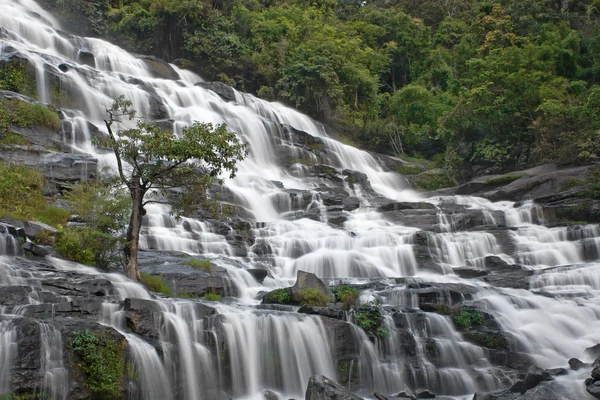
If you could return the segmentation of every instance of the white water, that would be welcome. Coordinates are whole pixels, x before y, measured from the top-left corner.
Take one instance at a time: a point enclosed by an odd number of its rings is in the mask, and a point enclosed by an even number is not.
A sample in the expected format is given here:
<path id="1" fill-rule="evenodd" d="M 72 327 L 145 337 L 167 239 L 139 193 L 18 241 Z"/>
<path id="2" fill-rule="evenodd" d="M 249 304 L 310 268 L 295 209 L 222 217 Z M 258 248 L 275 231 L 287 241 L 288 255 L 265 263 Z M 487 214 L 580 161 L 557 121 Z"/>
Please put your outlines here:
<path id="1" fill-rule="evenodd" d="M 261 286 L 245 271 L 263 262 L 250 247 L 247 258 L 236 257 L 232 245 L 207 222 L 186 218 L 175 222 L 162 207 L 149 207 L 142 242 L 143 248 L 201 254 L 229 275 L 240 295 L 237 305 L 219 305 L 215 316 L 201 318 L 194 301 L 155 300 L 141 285 L 129 281 L 119 274 L 102 274 L 94 269 L 56 259 L 48 259 L 57 270 L 110 280 L 116 289 L 118 299 L 139 298 L 155 302 L 160 311 L 158 348 L 127 331 L 120 303 L 105 302 L 102 322 L 119 330 L 128 341 L 140 381 L 134 390 L 145 399 L 172 399 L 178 392 L 183 399 L 239 398 L 258 397 L 266 387 L 287 396 L 301 397 L 309 377 L 319 373 L 336 379 L 336 361 L 328 333 L 320 318 L 281 312 L 256 311 L 246 306 L 256 304 L 257 292 L 292 284 L 298 270 L 313 272 L 321 277 L 341 278 L 348 283 L 382 279 L 380 284 L 389 286 L 384 293 L 362 293 L 365 298 L 381 295 L 390 306 L 418 308 L 418 297 L 386 278 L 411 277 L 437 283 L 464 283 L 475 288 L 474 300 L 492 314 L 513 339 L 517 349 L 530 355 L 540 367 L 563 366 L 569 358 L 581 356 L 585 348 L 600 341 L 599 263 L 589 263 L 600 255 L 600 229 L 589 225 L 577 231 L 545 227 L 541 209 L 530 202 L 516 209 L 511 202 L 492 203 L 483 199 L 461 196 L 427 200 L 441 207 L 435 216 L 440 233 L 431 233 L 427 245 L 430 255 L 447 275 L 421 270 L 414 251 L 414 228 L 394 223 L 369 206 L 371 196 L 361 188 L 352 190 L 363 206 L 354 212 L 343 211 L 347 219 L 340 228 L 329 225 L 322 194 L 314 190 L 328 182 L 313 175 L 300 163 L 285 169 L 279 156 L 284 148 L 293 157 L 332 165 L 338 173 L 347 168 L 365 173 L 376 193 L 390 199 L 408 201 L 419 199 L 400 175 L 385 171 L 370 154 L 330 139 L 322 126 L 294 110 L 236 91 L 236 102 L 225 102 L 215 93 L 193 85 L 203 79 L 191 72 L 178 69 L 180 81 L 153 78 L 145 63 L 123 50 L 100 39 L 70 37 L 57 33 L 58 23 L 32 0 L 0 0 L 0 25 L 10 33 L 2 40 L 0 54 L 5 55 L 9 46 L 21 52 L 37 69 L 37 100 L 48 102 L 51 94 L 44 67 L 55 70 L 63 87 L 70 88 L 78 109 L 65 111 L 64 136 L 76 151 L 94 153 L 86 120 L 101 128 L 104 110 L 121 93 L 131 100 L 140 115 L 151 117 L 155 92 L 177 131 L 197 120 L 228 124 L 250 147 L 250 158 L 240 163 L 237 179 L 225 181 L 235 200 L 257 224 L 252 228 L 258 242 L 272 249 L 268 267 L 271 274 Z M 388 394 L 407 388 L 429 387 L 440 394 L 465 395 L 502 386 L 483 349 L 465 341 L 448 317 L 430 313 L 406 313 L 406 330 L 414 341 L 414 354 L 407 355 L 400 344 L 403 339 L 390 316 L 385 319 L 391 336 L 374 344 L 361 331 L 355 330 L 360 346 L 360 361 L 351 365 L 358 371 L 365 394 L 376 390 Z M 482 266 L 482 258 L 493 254 L 536 271 L 531 288 L 562 297 L 546 297 L 524 290 L 491 288 L 479 281 L 463 281 L 452 273 L 453 267 Z M 504 255 L 502 246 L 491 232 L 456 232 L 459 223 L 442 206 L 452 204 L 482 211 L 484 224 L 512 226 L 509 236 L 516 245 L 516 256 Z M 53 398 L 65 398 L 57 332 L 44 324 L 43 391 Z M 0 395 L 9 392 L 10 361 L 16 356 L 15 334 L 10 321 L 0 321 Z M 30 273 L 16 267 L 9 256 L 0 258 L 0 285 L 40 286 Z M 291 143 L 283 125 L 290 125 L 324 141 L 323 161 Z M 0 232 L 0 254 L 18 255 L 18 241 Z M 317 209 L 322 212 L 320 220 L 287 220 L 297 213 Z M 81 49 L 95 54 L 95 68 L 80 64 L 76 58 Z M 310 200 L 306 206 L 299 196 L 292 198 L 286 189 L 308 190 Z M 114 166 L 112 157 L 98 154 L 102 166 Z M 67 72 L 59 72 L 57 66 L 62 63 L 71 66 Z M 437 350 L 434 360 L 428 350 L 434 342 Z M 573 399 L 585 398 L 578 391 Z"/>

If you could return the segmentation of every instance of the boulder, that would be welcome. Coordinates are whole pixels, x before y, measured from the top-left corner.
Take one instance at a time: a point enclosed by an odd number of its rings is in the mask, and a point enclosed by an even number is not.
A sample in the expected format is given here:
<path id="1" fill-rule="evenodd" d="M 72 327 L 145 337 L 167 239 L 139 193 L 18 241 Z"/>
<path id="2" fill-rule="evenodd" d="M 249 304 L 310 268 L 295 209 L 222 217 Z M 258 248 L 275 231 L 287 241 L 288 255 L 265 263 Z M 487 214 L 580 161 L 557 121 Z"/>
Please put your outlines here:
<path id="1" fill-rule="evenodd" d="M 586 383 L 586 390 L 589 394 L 597 399 L 600 399 L 600 381 L 595 381 L 588 384 Z"/>
<path id="2" fill-rule="evenodd" d="M 246 270 L 249 274 L 253 276 L 253 277 L 258 283 L 262 283 L 269 273 L 269 271 L 265 269 L 255 268 Z"/>
<path id="3" fill-rule="evenodd" d="M 77 60 L 82 64 L 88 65 L 89 66 L 95 68 L 95 58 L 94 54 L 89 51 L 85 50 L 79 50 L 77 57 Z"/>
<path id="4" fill-rule="evenodd" d="M 179 80 L 180 78 L 179 74 L 174 70 L 172 66 L 163 60 L 159 58 L 154 56 L 144 55 L 136 55 L 137 58 L 145 62 L 152 75 L 157 78 L 176 80 Z"/>
<path id="5" fill-rule="evenodd" d="M 277 394 L 270 390 L 265 390 L 263 393 L 263 399 L 266 400 L 280 400 L 280 398 Z"/>
<path id="6" fill-rule="evenodd" d="M 600 343 L 588 348 L 584 351 L 584 356 L 587 358 L 591 359 L 595 359 L 599 357 L 600 355 Z"/>
<path id="7" fill-rule="evenodd" d="M 363 400 L 363 399 L 349 392 L 345 388 L 334 381 L 324 376 L 315 375 L 315 376 L 310 377 L 305 396 L 305 400 Z"/>
<path id="8" fill-rule="evenodd" d="M 27 242 L 22 245 L 22 249 L 36 256 L 40 257 L 44 257 L 53 253 L 54 253 L 54 249 L 52 246 L 42 245 L 37 245 L 31 242 Z"/>
<path id="9" fill-rule="evenodd" d="M 522 386 L 521 394 L 522 394 L 531 389 L 535 387 L 543 381 L 549 381 L 553 379 L 551 375 L 547 372 L 540 368 L 535 366 L 530 366 L 526 373 L 523 383 L 523 388 Z"/>
<path id="10" fill-rule="evenodd" d="M 415 393 L 418 399 L 427 399 L 436 398 L 436 395 L 430 391 L 426 389 L 419 389 L 421 390 L 417 390 Z"/>
<path id="11" fill-rule="evenodd" d="M 334 302 L 335 296 L 331 289 L 321 280 L 315 274 L 303 271 L 297 271 L 297 277 L 296 282 L 292 288 L 292 300 L 296 302 L 301 302 L 302 298 L 301 294 L 303 290 L 310 289 L 316 290 L 320 291 L 323 295 L 331 298 Z"/>
<path id="12" fill-rule="evenodd" d="M 233 88 L 221 82 L 199 82 L 194 85 L 202 87 L 206 89 L 214 92 L 218 95 L 224 100 L 228 102 L 237 100 L 236 99 L 235 93 Z"/>
<path id="13" fill-rule="evenodd" d="M 58 233 L 57 229 L 47 224 L 37 221 L 24 222 L 25 233 L 29 238 L 36 239 L 41 235 L 54 234 Z"/>
<path id="14" fill-rule="evenodd" d="M 417 398 L 416 394 L 412 391 L 409 389 L 407 389 L 395 395 L 396 398 L 406 398 L 412 400 L 416 400 Z"/>
<path id="15" fill-rule="evenodd" d="M 588 366 L 588 364 L 584 363 L 580 360 L 576 358 L 570 358 L 568 362 L 569 365 L 572 370 L 576 371 L 582 368 L 584 368 Z"/>

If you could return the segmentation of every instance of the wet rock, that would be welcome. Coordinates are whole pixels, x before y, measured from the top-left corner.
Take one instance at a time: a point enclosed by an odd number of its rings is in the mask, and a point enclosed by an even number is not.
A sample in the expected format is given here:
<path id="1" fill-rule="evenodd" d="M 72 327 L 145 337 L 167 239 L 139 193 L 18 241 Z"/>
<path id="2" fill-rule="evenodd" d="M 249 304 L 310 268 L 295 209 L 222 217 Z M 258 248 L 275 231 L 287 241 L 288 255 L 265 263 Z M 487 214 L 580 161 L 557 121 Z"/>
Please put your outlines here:
<path id="1" fill-rule="evenodd" d="M 375 392 L 374 395 L 375 399 L 380 400 L 389 400 L 385 396 L 377 392 Z"/>
<path id="2" fill-rule="evenodd" d="M 469 267 L 461 267 L 457 268 L 454 268 L 453 271 L 454 273 L 462 278 L 467 279 L 475 278 L 483 276 L 488 275 L 488 272 L 482 269 Z"/>
<path id="3" fill-rule="evenodd" d="M 344 207 L 344 209 L 348 210 L 352 210 L 357 209 L 360 205 L 360 201 L 358 198 L 354 197 L 347 197 L 343 198 L 342 203 Z"/>
<path id="4" fill-rule="evenodd" d="M 345 312 L 341 309 L 335 309 L 328 307 L 324 307 L 306 306 L 306 305 L 301 307 L 298 311 L 298 313 L 314 315 L 320 315 L 325 317 L 337 319 L 341 320 L 345 320 Z"/>
<path id="5" fill-rule="evenodd" d="M 236 100 L 234 89 L 227 85 L 221 82 L 198 82 L 194 85 L 199 86 L 212 91 L 219 95 L 223 100 L 228 101 L 235 101 Z"/>
<path id="6" fill-rule="evenodd" d="M 89 51 L 85 50 L 80 50 L 77 56 L 77 60 L 82 64 L 88 65 L 89 66 L 95 68 L 95 58 L 94 54 Z"/>
<path id="7" fill-rule="evenodd" d="M 553 379 L 551 375 L 547 372 L 536 366 L 531 366 L 527 371 L 523 382 L 523 386 L 521 391 L 521 395 L 522 394 L 531 389 L 535 387 L 543 381 L 549 381 Z"/>
<path id="8" fill-rule="evenodd" d="M 270 390 L 266 390 L 263 392 L 263 396 L 264 400 L 280 400 L 280 397 L 272 391 Z"/>
<path id="9" fill-rule="evenodd" d="M 594 380 L 600 380 L 600 366 L 596 366 L 592 371 L 591 375 Z"/>
<path id="10" fill-rule="evenodd" d="M 302 291 L 308 289 L 320 291 L 323 295 L 335 300 L 334 294 L 331 290 L 322 280 L 318 278 L 315 274 L 303 271 L 298 271 L 296 281 L 294 285 L 291 289 L 292 291 L 292 300 L 296 302 L 301 302 L 302 298 Z"/>
<path id="11" fill-rule="evenodd" d="M 269 271 L 265 269 L 253 268 L 255 269 L 251 269 L 245 270 L 252 275 L 255 280 L 259 283 L 262 283 L 269 273 Z"/>
<path id="12" fill-rule="evenodd" d="M 436 398 L 436 395 L 430 391 L 425 389 L 420 389 L 422 390 L 417 390 L 415 393 L 418 399 L 427 399 Z"/>
<path id="13" fill-rule="evenodd" d="M 597 399 L 600 399 L 600 381 L 596 381 L 587 385 L 586 386 L 586 391 L 591 395 Z"/>
<path id="14" fill-rule="evenodd" d="M 599 357 L 600 355 L 600 343 L 588 348 L 584 351 L 584 356 L 587 358 L 591 359 L 595 359 Z"/>
<path id="15" fill-rule="evenodd" d="M 31 288 L 24 286 L 0 286 L 0 303 L 4 306 L 15 306 L 29 303 L 29 295 Z"/>
<path id="16" fill-rule="evenodd" d="M 406 398 L 412 400 L 416 400 L 417 398 L 416 394 L 412 391 L 409 389 L 403 390 L 405 391 L 400 392 L 393 397 L 400 398 Z"/>
<path id="17" fill-rule="evenodd" d="M 349 392 L 343 387 L 332 380 L 324 376 L 315 376 L 310 377 L 306 392 L 305 400 L 361 400 L 363 399 Z"/>
<path id="18" fill-rule="evenodd" d="M 433 210 L 437 208 L 432 203 L 420 202 L 397 202 L 393 201 L 383 204 L 378 207 L 378 211 L 383 212 L 387 211 L 408 210 L 414 210 L 429 209 Z"/>
<path id="19" fill-rule="evenodd" d="M 154 56 L 144 55 L 136 55 L 137 58 L 143 60 L 154 77 L 159 78 L 166 79 L 179 80 L 180 78 L 179 74 L 174 70 L 170 64 L 159 58 Z"/>
<path id="20" fill-rule="evenodd" d="M 44 257 L 51 254 L 55 251 L 53 247 L 52 246 L 42 245 L 37 245 L 31 242 L 27 242 L 22 245 L 22 249 L 32 254 L 32 255 L 40 257 Z"/>
<path id="21" fill-rule="evenodd" d="M 568 362 L 569 365 L 572 370 L 576 371 L 582 368 L 585 368 L 589 366 L 589 364 L 584 363 L 580 360 L 576 358 L 570 358 Z"/>

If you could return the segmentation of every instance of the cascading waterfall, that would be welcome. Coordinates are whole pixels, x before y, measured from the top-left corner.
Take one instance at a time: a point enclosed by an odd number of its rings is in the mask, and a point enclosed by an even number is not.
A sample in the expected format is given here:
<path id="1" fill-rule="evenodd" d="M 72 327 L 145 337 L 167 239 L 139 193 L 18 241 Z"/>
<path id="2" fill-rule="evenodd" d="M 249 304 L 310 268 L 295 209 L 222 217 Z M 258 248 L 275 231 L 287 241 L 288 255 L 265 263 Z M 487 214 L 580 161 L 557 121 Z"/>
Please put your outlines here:
<path id="1" fill-rule="evenodd" d="M 430 204 L 417 219 L 431 219 L 432 226 L 423 243 L 420 229 L 407 222 L 401 209 L 391 218 L 377 208 L 382 198 L 398 201 L 421 201 L 400 175 L 385 170 L 373 155 L 331 139 L 323 126 L 292 109 L 233 90 L 235 100 L 227 102 L 214 92 L 194 84 L 203 80 L 196 74 L 171 66 L 179 79 L 156 78 L 145 61 L 103 40 L 72 36 L 60 31 L 59 23 L 32 0 L 0 0 L 0 55 L 8 57 L 16 53 L 29 60 L 37 75 L 37 100 L 47 103 L 52 97 L 51 83 L 57 79 L 76 107 L 63 107 L 63 138 L 70 151 L 92 153 L 102 166 L 114 167 L 113 156 L 97 151 L 91 144 L 93 125 L 103 130 L 104 109 L 120 94 L 131 100 L 139 115 L 161 120 L 177 132 L 197 120 L 226 124 L 250 145 L 250 157 L 239 164 L 238 177 L 227 181 L 220 195 L 239 206 L 242 214 L 252 220 L 253 245 L 235 247 L 227 237 L 234 229 L 191 218 L 173 219 L 163 206 L 148 207 L 141 244 L 145 250 L 182 252 L 207 258 L 230 279 L 238 297 L 217 306 L 200 301 L 154 298 L 144 287 L 121 276 L 53 258 L 46 259 L 54 270 L 69 275 L 110 282 L 115 291 L 102 303 L 99 322 L 117 330 L 126 338 L 140 380 L 130 385 L 130 398 L 167 399 L 260 398 L 263 389 L 271 389 L 285 396 L 301 397 L 311 375 L 320 374 L 339 379 L 340 355 L 335 353 L 332 332 L 319 316 L 257 308 L 259 292 L 292 285 L 299 270 L 348 284 L 364 285 L 363 300 L 379 298 L 384 302 L 387 336 L 374 339 L 352 325 L 352 340 L 357 343 L 357 354 L 342 359 L 347 386 L 368 396 L 375 390 L 391 394 L 402 389 L 427 387 L 441 395 L 471 396 L 473 392 L 497 389 L 512 380 L 491 364 L 489 350 L 469 342 L 453 323 L 451 316 L 419 311 L 423 293 L 436 285 L 461 285 L 474 308 L 484 310 L 509 334 L 512 349 L 528 355 L 541 367 L 555 367 L 600 341 L 600 279 L 600 229 L 595 224 L 574 228 L 546 228 L 542 209 L 534 203 L 493 202 L 475 197 L 452 196 L 427 199 Z M 10 392 L 12 361 L 18 354 L 14 319 L 23 318 L 42 303 L 48 271 L 34 272 L 21 268 L 17 256 L 21 255 L 19 241 L 4 225 L 0 225 L 0 286 L 18 286 L 29 292 L 28 305 L 0 308 L 0 352 L 0 396 Z M 55 303 L 44 317 L 48 320 L 39 324 L 42 346 L 41 394 L 52 399 L 67 398 L 61 333 L 53 325 Z M 518 264 L 531 273 L 530 290 L 492 287 L 484 282 L 460 279 L 453 270 L 465 267 L 484 268 L 491 255 L 510 264 Z M 155 310 L 156 335 L 151 343 L 127 330 L 126 299 L 140 301 Z M 332 174 L 355 202 L 356 209 L 350 211 L 326 189 Z M 294 144 L 294 129 L 309 134 L 318 155 Z M 450 288 L 427 301 L 450 308 L 457 301 Z M 261 284 L 247 270 L 263 265 L 270 273 Z M 580 384 L 572 399 L 585 399 L 580 376 L 560 378 Z M 465 228 L 462 211 L 474 211 L 475 226 Z M 511 228 L 503 239 L 495 231 L 467 230 L 485 227 Z M 371 186 L 355 184 L 354 171 L 363 172 Z M 82 51 L 95 55 L 93 64 L 80 62 Z M 317 174 L 306 164 L 325 164 L 329 167 Z M 424 268 L 423 260 L 431 258 L 438 269 Z M 515 254 L 508 254 L 503 240 L 510 240 Z"/>

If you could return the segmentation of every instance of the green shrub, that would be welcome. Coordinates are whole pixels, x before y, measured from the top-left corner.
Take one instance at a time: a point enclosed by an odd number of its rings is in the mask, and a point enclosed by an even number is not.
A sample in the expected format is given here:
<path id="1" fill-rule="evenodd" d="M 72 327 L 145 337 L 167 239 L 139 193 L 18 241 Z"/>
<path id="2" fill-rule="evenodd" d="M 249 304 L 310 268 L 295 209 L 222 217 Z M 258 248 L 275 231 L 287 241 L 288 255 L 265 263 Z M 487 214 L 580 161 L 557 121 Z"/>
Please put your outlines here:
<path id="1" fill-rule="evenodd" d="M 192 258 L 185 262 L 185 265 L 190 266 L 196 269 L 202 270 L 212 275 L 213 271 L 213 266 L 210 260 L 204 259 L 206 260 L 201 260 L 196 258 Z"/>
<path id="2" fill-rule="evenodd" d="M 445 174 L 424 173 L 415 177 L 414 183 L 417 188 L 422 191 L 432 191 L 455 186 L 459 183 L 455 179 Z"/>
<path id="3" fill-rule="evenodd" d="M 454 316 L 454 321 L 459 328 L 465 330 L 471 329 L 473 325 L 479 325 L 483 324 L 483 313 L 476 311 L 461 311 L 458 315 Z"/>
<path id="4" fill-rule="evenodd" d="M 81 361 L 78 365 L 86 374 L 86 386 L 99 397 L 104 398 L 120 398 L 124 378 L 126 369 L 125 354 L 126 341 L 120 341 L 113 339 L 108 336 L 108 332 L 101 334 L 94 333 L 86 329 L 76 331 L 71 347 L 76 354 L 80 357 Z"/>
<path id="5" fill-rule="evenodd" d="M 43 195 L 44 183 L 44 179 L 40 171 L 23 165 L 11 164 L 0 162 L 0 218 L 13 218 L 21 220 L 34 220 L 40 212 L 45 211 L 47 207 L 47 201 Z"/>
<path id="6" fill-rule="evenodd" d="M 60 208 L 51 206 L 46 209 L 38 213 L 38 219 L 42 222 L 52 226 L 65 226 L 68 222 L 71 217 L 71 213 L 67 210 Z"/>
<path id="7" fill-rule="evenodd" d="M 375 300 L 363 304 L 358 310 L 356 315 L 357 325 L 361 328 L 368 334 L 375 336 L 382 337 L 388 336 L 389 332 L 387 328 L 383 327 L 383 315 L 381 311 L 381 300 Z"/>
<path id="8" fill-rule="evenodd" d="M 204 297 L 203 295 L 203 300 L 208 301 L 215 301 L 219 302 L 222 300 L 222 296 L 216 293 L 207 293 Z"/>
<path id="9" fill-rule="evenodd" d="M 403 175 L 416 175 L 421 173 L 425 171 L 425 169 L 423 166 L 411 165 L 400 165 L 398 166 L 394 166 L 392 169 L 397 172 Z"/>
<path id="10" fill-rule="evenodd" d="M 32 144 L 31 143 L 31 142 L 22 136 L 21 135 L 6 131 L 7 132 L 1 133 L 0 134 L 0 146 L 21 145 L 23 146 Z"/>
<path id="11" fill-rule="evenodd" d="M 200 295 L 196 293 L 182 292 L 180 293 L 178 293 L 176 297 L 183 299 L 196 299 L 200 297 Z"/>
<path id="12" fill-rule="evenodd" d="M 266 303 L 283 304 L 289 304 L 291 300 L 291 296 L 290 289 L 286 288 L 281 289 L 277 289 L 267 294 L 264 299 Z"/>
<path id="13" fill-rule="evenodd" d="M 360 291 L 356 289 L 346 285 L 342 285 L 334 288 L 333 291 L 335 295 L 337 301 L 342 302 L 346 310 L 352 308 L 357 302 L 360 295 Z"/>
<path id="14" fill-rule="evenodd" d="M 60 226 L 58 236 L 54 245 L 57 252 L 64 258 L 68 260 L 88 265 L 93 265 L 95 257 L 94 253 L 91 248 L 85 247 L 84 242 L 86 242 L 82 229 L 68 227 L 64 228 Z"/>
<path id="15" fill-rule="evenodd" d="M 36 97 L 36 91 L 37 93 L 35 76 L 27 71 L 26 62 L 25 60 L 21 61 L 16 61 L 9 64 L 4 64 L 0 69 L 0 89 L 7 90 L 20 93 L 30 97 Z"/>
<path id="16" fill-rule="evenodd" d="M 140 275 L 144 283 L 151 291 L 164 294 L 168 296 L 172 296 L 171 289 L 164 279 L 160 276 L 156 275 L 152 275 L 147 273 L 142 272 Z"/>
<path id="17" fill-rule="evenodd" d="M 312 306 L 316 306 L 323 307 L 328 305 L 326 304 L 335 300 L 326 295 L 319 290 L 310 288 L 304 288 L 299 293 L 301 299 L 301 303 L 305 305 Z"/>

